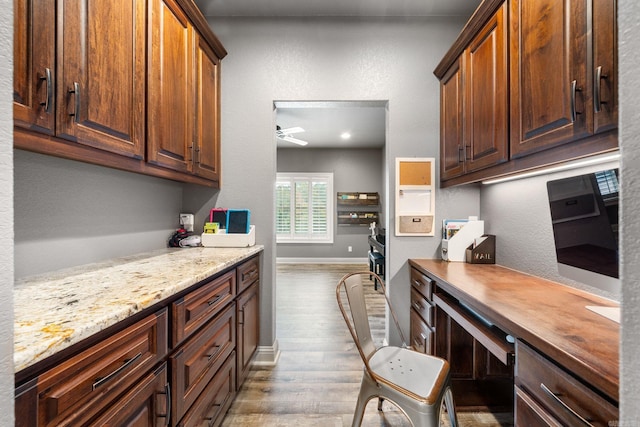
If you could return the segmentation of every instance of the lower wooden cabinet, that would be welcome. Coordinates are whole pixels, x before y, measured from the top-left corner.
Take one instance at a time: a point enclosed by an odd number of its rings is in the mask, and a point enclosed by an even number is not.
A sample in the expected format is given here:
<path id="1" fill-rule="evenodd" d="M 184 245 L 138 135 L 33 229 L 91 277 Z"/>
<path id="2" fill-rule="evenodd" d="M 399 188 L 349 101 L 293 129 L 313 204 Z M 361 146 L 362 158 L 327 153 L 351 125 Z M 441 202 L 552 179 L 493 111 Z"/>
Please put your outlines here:
<path id="1" fill-rule="evenodd" d="M 233 268 L 210 277 L 188 291 L 182 292 L 154 306 L 147 315 L 138 314 L 140 320 L 128 319 L 90 338 L 68 358 L 54 357 L 51 363 L 32 376 L 23 378 L 15 390 L 15 425 L 21 427 L 78 426 L 98 425 L 103 426 L 219 426 L 236 394 L 237 389 L 247 375 L 259 341 L 259 258 L 255 256 Z M 235 297 L 240 285 L 242 290 L 239 296 Z"/>
<path id="2" fill-rule="evenodd" d="M 177 425 L 179 427 L 209 426 L 214 427 L 220 425 L 224 417 L 232 402 L 236 392 L 236 365 L 235 354 L 231 354 L 220 368 L 215 377 L 211 380 L 188 412 Z"/>
<path id="3" fill-rule="evenodd" d="M 259 343 L 259 281 L 257 281 L 252 285 L 239 296 L 237 302 L 237 387 L 240 387 L 248 375 L 252 358 L 256 351 Z"/>
<path id="4" fill-rule="evenodd" d="M 618 408 L 571 374 L 549 360 L 542 354 L 518 339 L 516 349 L 516 373 L 515 384 L 520 389 L 520 415 L 516 405 L 516 426 L 530 426 L 530 413 L 534 412 L 544 422 L 538 425 L 554 425 L 555 419 L 559 425 L 588 425 L 606 427 L 618 424 Z"/>
<path id="5" fill-rule="evenodd" d="M 167 366 L 164 362 L 160 367 L 145 377 L 123 396 L 95 421 L 92 425 L 103 426 L 134 427 L 151 426 L 156 427 L 167 426 L 169 421 L 171 406 L 171 389 L 167 379 Z"/>

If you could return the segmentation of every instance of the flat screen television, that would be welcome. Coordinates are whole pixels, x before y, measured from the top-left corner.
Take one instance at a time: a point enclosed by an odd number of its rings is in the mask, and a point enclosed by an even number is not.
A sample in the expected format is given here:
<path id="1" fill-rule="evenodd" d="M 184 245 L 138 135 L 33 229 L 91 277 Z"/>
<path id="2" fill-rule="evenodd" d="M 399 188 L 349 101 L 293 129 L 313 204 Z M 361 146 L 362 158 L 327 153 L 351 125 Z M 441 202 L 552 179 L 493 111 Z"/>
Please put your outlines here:
<path id="1" fill-rule="evenodd" d="M 548 181 L 547 186 L 559 275 L 614 293 L 620 293 L 619 267 L 618 211 L 619 207 L 619 170 L 615 168 L 556 180 Z"/>

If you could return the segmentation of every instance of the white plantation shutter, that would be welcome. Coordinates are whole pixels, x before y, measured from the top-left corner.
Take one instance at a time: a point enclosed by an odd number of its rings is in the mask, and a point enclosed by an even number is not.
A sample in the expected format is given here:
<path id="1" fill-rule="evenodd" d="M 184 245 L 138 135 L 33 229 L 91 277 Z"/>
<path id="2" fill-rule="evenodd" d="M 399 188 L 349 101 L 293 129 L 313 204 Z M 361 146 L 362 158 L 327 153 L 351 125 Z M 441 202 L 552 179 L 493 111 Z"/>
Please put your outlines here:
<path id="1" fill-rule="evenodd" d="M 332 199 L 333 187 L 333 173 L 278 173 L 276 183 L 276 234 L 278 243 L 333 243 L 333 208 Z"/>

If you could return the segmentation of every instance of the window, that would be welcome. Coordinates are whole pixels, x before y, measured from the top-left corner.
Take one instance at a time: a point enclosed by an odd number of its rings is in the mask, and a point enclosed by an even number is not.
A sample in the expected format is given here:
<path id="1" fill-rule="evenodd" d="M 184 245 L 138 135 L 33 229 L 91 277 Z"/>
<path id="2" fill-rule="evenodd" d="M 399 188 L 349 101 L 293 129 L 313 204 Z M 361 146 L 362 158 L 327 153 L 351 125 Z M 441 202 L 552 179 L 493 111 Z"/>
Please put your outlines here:
<path id="1" fill-rule="evenodd" d="M 277 243 L 333 243 L 333 206 L 332 202 L 333 186 L 333 173 L 278 173 L 276 183 L 276 237 Z"/>

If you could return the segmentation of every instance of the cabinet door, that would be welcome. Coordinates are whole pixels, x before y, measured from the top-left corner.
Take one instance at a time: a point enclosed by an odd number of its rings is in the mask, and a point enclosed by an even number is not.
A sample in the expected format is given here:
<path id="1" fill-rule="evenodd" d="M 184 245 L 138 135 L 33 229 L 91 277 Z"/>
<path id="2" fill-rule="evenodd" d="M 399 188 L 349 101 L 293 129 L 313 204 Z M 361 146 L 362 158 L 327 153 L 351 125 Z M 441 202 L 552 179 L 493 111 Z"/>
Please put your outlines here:
<path id="1" fill-rule="evenodd" d="M 14 91 L 13 96 L 14 104 L 14 121 L 16 125 L 27 128 L 32 128 L 44 133 L 53 134 L 55 128 L 54 99 L 55 65 L 55 22 L 53 18 L 55 14 L 55 0 L 14 0 Z"/>
<path id="2" fill-rule="evenodd" d="M 171 391 L 167 379 L 166 362 L 157 369 L 142 379 L 128 392 L 110 407 L 93 425 L 120 427 L 158 427 L 168 425 Z"/>
<path id="3" fill-rule="evenodd" d="M 504 162 L 508 160 L 507 56 L 507 28 L 505 22 L 507 6 L 505 2 L 496 12 L 480 33 L 473 39 L 464 54 L 464 106 L 465 116 L 464 135 L 465 171 L 470 172 Z"/>
<path id="4" fill-rule="evenodd" d="M 148 88 L 148 103 L 149 121 L 147 145 L 147 160 L 151 163 L 183 172 L 191 172 L 194 152 L 194 140 L 193 55 L 193 29 L 186 15 L 174 0 L 150 0 L 150 8 L 152 27 L 150 41 L 150 56 Z"/>
<path id="5" fill-rule="evenodd" d="M 616 0 L 593 0 L 593 78 L 594 86 L 593 90 L 594 120 L 594 133 L 606 131 L 617 127 L 618 115 L 617 86 L 617 33 Z"/>
<path id="6" fill-rule="evenodd" d="M 259 282 L 256 282 L 239 297 L 237 307 L 238 313 L 237 318 L 238 324 L 237 331 L 238 335 L 237 342 L 237 387 L 239 388 L 248 374 L 250 367 L 250 362 L 259 344 Z"/>
<path id="7" fill-rule="evenodd" d="M 194 167 L 194 172 L 198 175 L 211 180 L 218 181 L 220 177 L 220 108 L 219 87 L 220 83 L 219 60 L 213 51 L 201 37 L 197 37 L 196 50 L 196 117 Z"/>
<path id="8" fill-rule="evenodd" d="M 440 173 L 443 180 L 455 177 L 463 174 L 464 170 L 463 123 L 463 95 L 461 61 L 457 60 L 447 72 L 440 82 L 440 160 Z"/>
<path id="9" fill-rule="evenodd" d="M 545 0 L 533 1 L 515 0 L 510 3 L 510 45 L 511 157 L 515 158 L 587 136 L 592 126 L 591 90 L 587 74 L 587 19 L 586 0 L 559 1 L 555 0 Z"/>
<path id="10" fill-rule="evenodd" d="M 134 0 L 115 0 L 107 2 L 96 0 L 70 0 L 58 3 L 59 15 L 62 19 L 58 29 L 57 132 L 60 137 L 133 158 L 142 158 L 144 153 L 144 143 L 145 115 L 144 111 L 145 89 L 145 2 Z"/>

